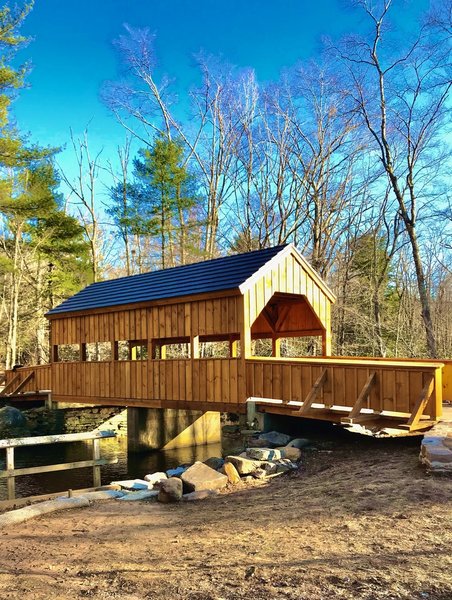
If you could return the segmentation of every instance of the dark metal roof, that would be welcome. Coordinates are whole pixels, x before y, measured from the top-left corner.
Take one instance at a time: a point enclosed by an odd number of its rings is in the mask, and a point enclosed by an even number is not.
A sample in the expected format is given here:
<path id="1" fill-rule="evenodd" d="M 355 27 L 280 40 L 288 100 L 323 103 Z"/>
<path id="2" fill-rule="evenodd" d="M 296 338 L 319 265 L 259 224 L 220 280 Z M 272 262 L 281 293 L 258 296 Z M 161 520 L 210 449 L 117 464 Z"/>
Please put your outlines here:
<path id="1" fill-rule="evenodd" d="M 191 295 L 210 292 L 236 289 L 286 246 L 278 246 L 272 248 L 234 255 L 187 265 L 99 282 L 90 285 L 48 312 L 47 315 L 54 315 L 62 313 L 87 310 Z"/>

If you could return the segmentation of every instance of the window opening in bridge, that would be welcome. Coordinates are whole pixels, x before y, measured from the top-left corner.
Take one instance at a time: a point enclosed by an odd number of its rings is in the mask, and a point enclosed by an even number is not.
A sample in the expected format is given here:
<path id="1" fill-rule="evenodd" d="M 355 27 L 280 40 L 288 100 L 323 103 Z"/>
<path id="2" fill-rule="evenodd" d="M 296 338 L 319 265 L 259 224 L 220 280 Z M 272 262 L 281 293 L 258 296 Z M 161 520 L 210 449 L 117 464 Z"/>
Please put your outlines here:
<path id="1" fill-rule="evenodd" d="M 173 343 L 165 345 L 166 351 L 166 359 L 190 359 L 190 344 L 187 342 L 183 342 L 181 343 Z"/>
<path id="2" fill-rule="evenodd" d="M 255 339 L 251 341 L 251 353 L 253 356 L 272 357 L 272 340 L 269 338 L 258 338 L 260 339 Z"/>
<path id="3" fill-rule="evenodd" d="M 181 338 L 159 339 L 154 341 L 153 346 L 153 358 L 158 359 L 189 359 L 191 355 L 190 348 L 190 338 L 186 337 Z"/>
<path id="4" fill-rule="evenodd" d="M 85 344 L 84 353 L 84 359 L 88 362 L 95 362 L 108 361 L 112 360 L 112 353 L 111 342 L 107 341 L 101 342 L 94 342 Z"/>
<path id="5" fill-rule="evenodd" d="M 281 338 L 280 343 L 280 348 L 281 356 L 291 358 L 297 357 L 318 356 L 322 356 L 323 353 L 322 348 L 322 336 L 304 336 L 302 337 Z"/>
<path id="6" fill-rule="evenodd" d="M 142 340 L 138 341 L 128 341 L 129 349 L 129 360 L 147 360 L 148 356 L 148 346 L 146 340 Z"/>
<path id="7" fill-rule="evenodd" d="M 115 342 L 116 350 L 116 360 L 122 361 L 127 360 L 129 360 L 129 353 L 130 351 L 129 346 L 129 342 L 125 340 L 120 340 Z"/>
<path id="8" fill-rule="evenodd" d="M 208 336 L 200 336 L 199 343 L 199 358 L 235 358 L 240 356 L 240 344 L 237 333 L 232 335 L 218 336 L 210 340 Z"/>
<path id="9" fill-rule="evenodd" d="M 200 342 L 200 358 L 228 358 L 230 355 L 229 345 L 229 341 L 223 340 L 225 341 L 208 341 Z"/>
<path id="10" fill-rule="evenodd" d="M 54 347 L 56 348 L 55 356 L 56 360 L 60 362 L 73 362 L 80 361 L 80 344 L 62 344 Z"/>

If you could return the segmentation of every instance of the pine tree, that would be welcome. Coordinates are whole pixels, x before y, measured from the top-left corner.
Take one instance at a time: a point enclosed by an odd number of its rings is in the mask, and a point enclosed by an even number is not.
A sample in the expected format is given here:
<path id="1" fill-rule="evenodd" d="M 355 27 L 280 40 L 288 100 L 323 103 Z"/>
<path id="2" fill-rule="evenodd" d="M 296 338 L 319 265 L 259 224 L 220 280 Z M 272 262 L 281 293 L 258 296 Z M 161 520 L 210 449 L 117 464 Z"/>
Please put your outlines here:
<path id="1" fill-rule="evenodd" d="M 149 226 L 160 240 L 160 257 L 161 267 L 165 268 L 185 263 L 187 259 L 187 252 L 190 247 L 190 232 L 197 226 L 190 212 L 196 205 L 196 197 L 192 189 L 192 180 L 183 163 L 183 148 L 181 144 L 165 137 L 158 137 L 151 149 L 140 150 L 140 158 L 135 160 L 134 165 L 137 178 L 141 183 L 140 201 L 150 213 Z"/>

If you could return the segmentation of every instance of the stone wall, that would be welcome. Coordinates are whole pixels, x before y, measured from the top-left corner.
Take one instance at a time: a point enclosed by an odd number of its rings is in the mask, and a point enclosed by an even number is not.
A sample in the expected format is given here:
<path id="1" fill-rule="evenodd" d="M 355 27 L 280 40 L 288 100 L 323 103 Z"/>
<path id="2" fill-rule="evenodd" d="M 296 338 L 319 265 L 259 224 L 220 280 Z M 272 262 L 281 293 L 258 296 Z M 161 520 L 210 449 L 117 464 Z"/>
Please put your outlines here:
<path id="1" fill-rule="evenodd" d="M 30 435 L 45 435 L 69 433 L 76 433 L 92 431 L 96 429 L 111 430 L 115 431 L 119 437 L 127 436 L 127 409 L 120 407 L 100 407 L 67 408 L 50 409 L 43 407 L 24 411 L 23 413 L 27 420 L 27 425 Z"/>

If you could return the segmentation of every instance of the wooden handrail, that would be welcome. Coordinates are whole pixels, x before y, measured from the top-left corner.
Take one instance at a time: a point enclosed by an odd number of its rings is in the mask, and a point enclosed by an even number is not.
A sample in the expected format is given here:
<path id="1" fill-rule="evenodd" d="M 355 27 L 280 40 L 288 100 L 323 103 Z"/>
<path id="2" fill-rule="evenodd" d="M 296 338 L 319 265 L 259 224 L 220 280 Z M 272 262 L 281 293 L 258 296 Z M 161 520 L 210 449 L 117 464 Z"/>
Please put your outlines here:
<path id="1" fill-rule="evenodd" d="M 15 500 L 15 477 L 20 476 L 34 474 L 54 472 L 73 469 L 91 467 L 93 468 L 93 473 L 94 487 L 99 487 L 101 484 L 101 478 L 100 467 L 107 464 L 113 464 L 117 463 L 117 459 L 101 459 L 99 443 L 101 439 L 116 437 L 116 432 L 109 430 L 70 434 L 54 435 L 20 438 L 13 438 L 0 440 L 0 448 L 6 449 L 6 470 L 0 471 L 0 478 L 6 478 L 7 482 L 8 500 Z M 14 458 L 14 449 L 17 447 L 70 442 L 86 441 L 87 439 L 93 442 L 92 452 L 93 456 L 92 460 L 81 461 L 15 469 Z"/>

